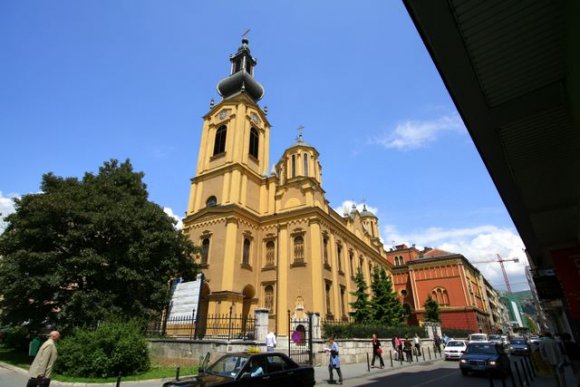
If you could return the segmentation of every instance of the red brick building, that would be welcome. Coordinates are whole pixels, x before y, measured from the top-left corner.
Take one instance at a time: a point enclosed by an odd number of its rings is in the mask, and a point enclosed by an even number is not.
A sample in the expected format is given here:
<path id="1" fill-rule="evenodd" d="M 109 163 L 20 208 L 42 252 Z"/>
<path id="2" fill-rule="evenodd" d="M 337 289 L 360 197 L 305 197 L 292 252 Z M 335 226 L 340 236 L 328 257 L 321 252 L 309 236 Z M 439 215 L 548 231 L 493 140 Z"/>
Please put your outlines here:
<path id="1" fill-rule="evenodd" d="M 409 247 L 403 244 L 397 246 L 387 253 L 387 259 L 393 266 L 393 281 L 394 289 L 409 314 L 409 324 L 418 324 L 425 320 L 424 303 L 429 295 L 439 303 L 442 329 L 448 328 L 465 329 L 475 332 L 481 331 L 488 332 L 495 330 L 499 323 L 494 321 L 490 308 L 489 292 L 495 292 L 481 274 L 463 255 L 436 249 L 427 248 L 420 250 L 413 246 Z"/>

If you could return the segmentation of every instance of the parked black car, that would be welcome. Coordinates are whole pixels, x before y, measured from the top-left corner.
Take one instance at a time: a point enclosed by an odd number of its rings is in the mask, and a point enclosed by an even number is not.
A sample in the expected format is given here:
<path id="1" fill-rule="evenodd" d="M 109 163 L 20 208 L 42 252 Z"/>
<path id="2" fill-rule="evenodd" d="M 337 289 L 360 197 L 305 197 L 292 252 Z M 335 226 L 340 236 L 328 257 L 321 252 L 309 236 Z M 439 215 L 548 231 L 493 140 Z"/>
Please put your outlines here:
<path id="1" fill-rule="evenodd" d="M 528 341 L 522 338 L 518 338 L 516 339 L 512 339 L 510 342 L 510 352 L 515 355 L 529 355 L 530 351 L 530 347 Z"/>
<path id="2" fill-rule="evenodd" d="M 464 376 L 471 372 L 477 372 L 490 373 L 504 375 L 508 375 L 510 371 L 510 360 L 502 345 L 489 342 L 478 342 L 473 343 L 469 343 L 465 351 L 460 360 L 460 368 L 461 372 Z"/>
<path id="3" fill-rule="evenodd" d="M 207 367 L 207 362 L 209 358 L 209 352 L 200 369 L 199 375 L 182 378 L 164 383 L 163 387 L 223 386 L 274 386 L 278 387 L 311 386 L 315 385 L 314 369 L 309 366 L 301 366 L 284 354 L 273 352 L 265 353 L 231 353 L 221 357 L 211 365 Z"/>

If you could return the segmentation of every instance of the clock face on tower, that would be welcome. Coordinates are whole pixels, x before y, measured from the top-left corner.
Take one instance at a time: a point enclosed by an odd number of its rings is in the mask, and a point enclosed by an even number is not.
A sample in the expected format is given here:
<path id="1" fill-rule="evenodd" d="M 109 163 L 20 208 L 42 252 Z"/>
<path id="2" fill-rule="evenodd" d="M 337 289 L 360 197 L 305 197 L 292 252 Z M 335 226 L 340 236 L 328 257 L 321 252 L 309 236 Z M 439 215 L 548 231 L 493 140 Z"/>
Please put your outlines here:
<path id="1" fill-rule="evenodd" d="M 251 115 L 251 120 L 254 124 L 259 125 L 261 122 L 260 118 L 258 116 L 255 112 L 252 112 Z"/>
<path id="2" fill-rule="evenodd" d="M 228 116 L 228 111 L 224 109 L 225 110 L 221 110 L 218 115 L 219 119 L 223 120 L 224 119 Z"/>

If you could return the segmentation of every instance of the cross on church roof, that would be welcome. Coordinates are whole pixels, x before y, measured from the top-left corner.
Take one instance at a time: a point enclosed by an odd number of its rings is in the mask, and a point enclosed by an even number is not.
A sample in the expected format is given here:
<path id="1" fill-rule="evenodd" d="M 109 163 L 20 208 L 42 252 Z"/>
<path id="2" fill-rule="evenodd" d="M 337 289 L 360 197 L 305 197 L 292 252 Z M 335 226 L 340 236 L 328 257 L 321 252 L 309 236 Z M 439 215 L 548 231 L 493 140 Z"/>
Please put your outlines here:
<path id="1" fill-rule="evenodd" d="M 297 141 L 299 142 L 303 142 L 303 136 L 302 134 L 305 126 L 299 125 L 297 129 L 298 133 Z"/>

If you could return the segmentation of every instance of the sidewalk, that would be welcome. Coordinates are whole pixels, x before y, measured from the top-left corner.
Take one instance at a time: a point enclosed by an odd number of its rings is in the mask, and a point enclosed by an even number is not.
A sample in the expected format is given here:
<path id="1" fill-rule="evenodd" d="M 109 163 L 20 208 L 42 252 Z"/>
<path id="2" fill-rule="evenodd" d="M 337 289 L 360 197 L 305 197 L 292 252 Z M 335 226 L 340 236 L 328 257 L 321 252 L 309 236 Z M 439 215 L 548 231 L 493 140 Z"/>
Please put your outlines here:
<path id="1" fill-rule="evenodd" d="M 385 366 L 383 369 L 377 368 L 372 368 L 368 370 L 367 363 L 343 364 L 341 368 L 344 380 L 355 379 L 371 375 L 386 375 L 399 372 L 403 369 L 422 364 L 432 364 L 445 361 L 440 357 L 429 360 L 428 358 L 424 361 L 420 358 L 420 362 L 402 363 L 393 361 L 393 367 L 391 367 L 390 360 L 386 359 Z M 12 377 L 17 379 L 19 385 L 24 386 L 28 379 L 27 372 L 21 368 L 15 367 L 5 363 L 0 363 L 1 367 L 12 372 Z M 171 378 L 161 379 L 133 382 L 129 381 L 122 381 L 120 386 L 135 387 L 160 387 L 164 381 L 171 380 Z M 102 384 L 70 383 L 51 381 L 51 387 L 111 387 L 117 385 L 114 382 Z M 318 385 L 329 385 L 328 380 L 328 369 L 326 364 L 314 367 L 316 383 Z M 552 377 L 536 377 L 529 385 L 535 387 L 552 387 L 556 386 L 556 380 Z M 566 367 L 564 373 L 567 387 L 575 387 L 577 383 L 570 367 Z M 511 387 L 511 381 L 506 380 L 506 385 Z M 498 378 L 496 385 L 501 386 L 501 383 Z M 0 386 L 4 387 L 3 381 L 0 379 Z"/>

